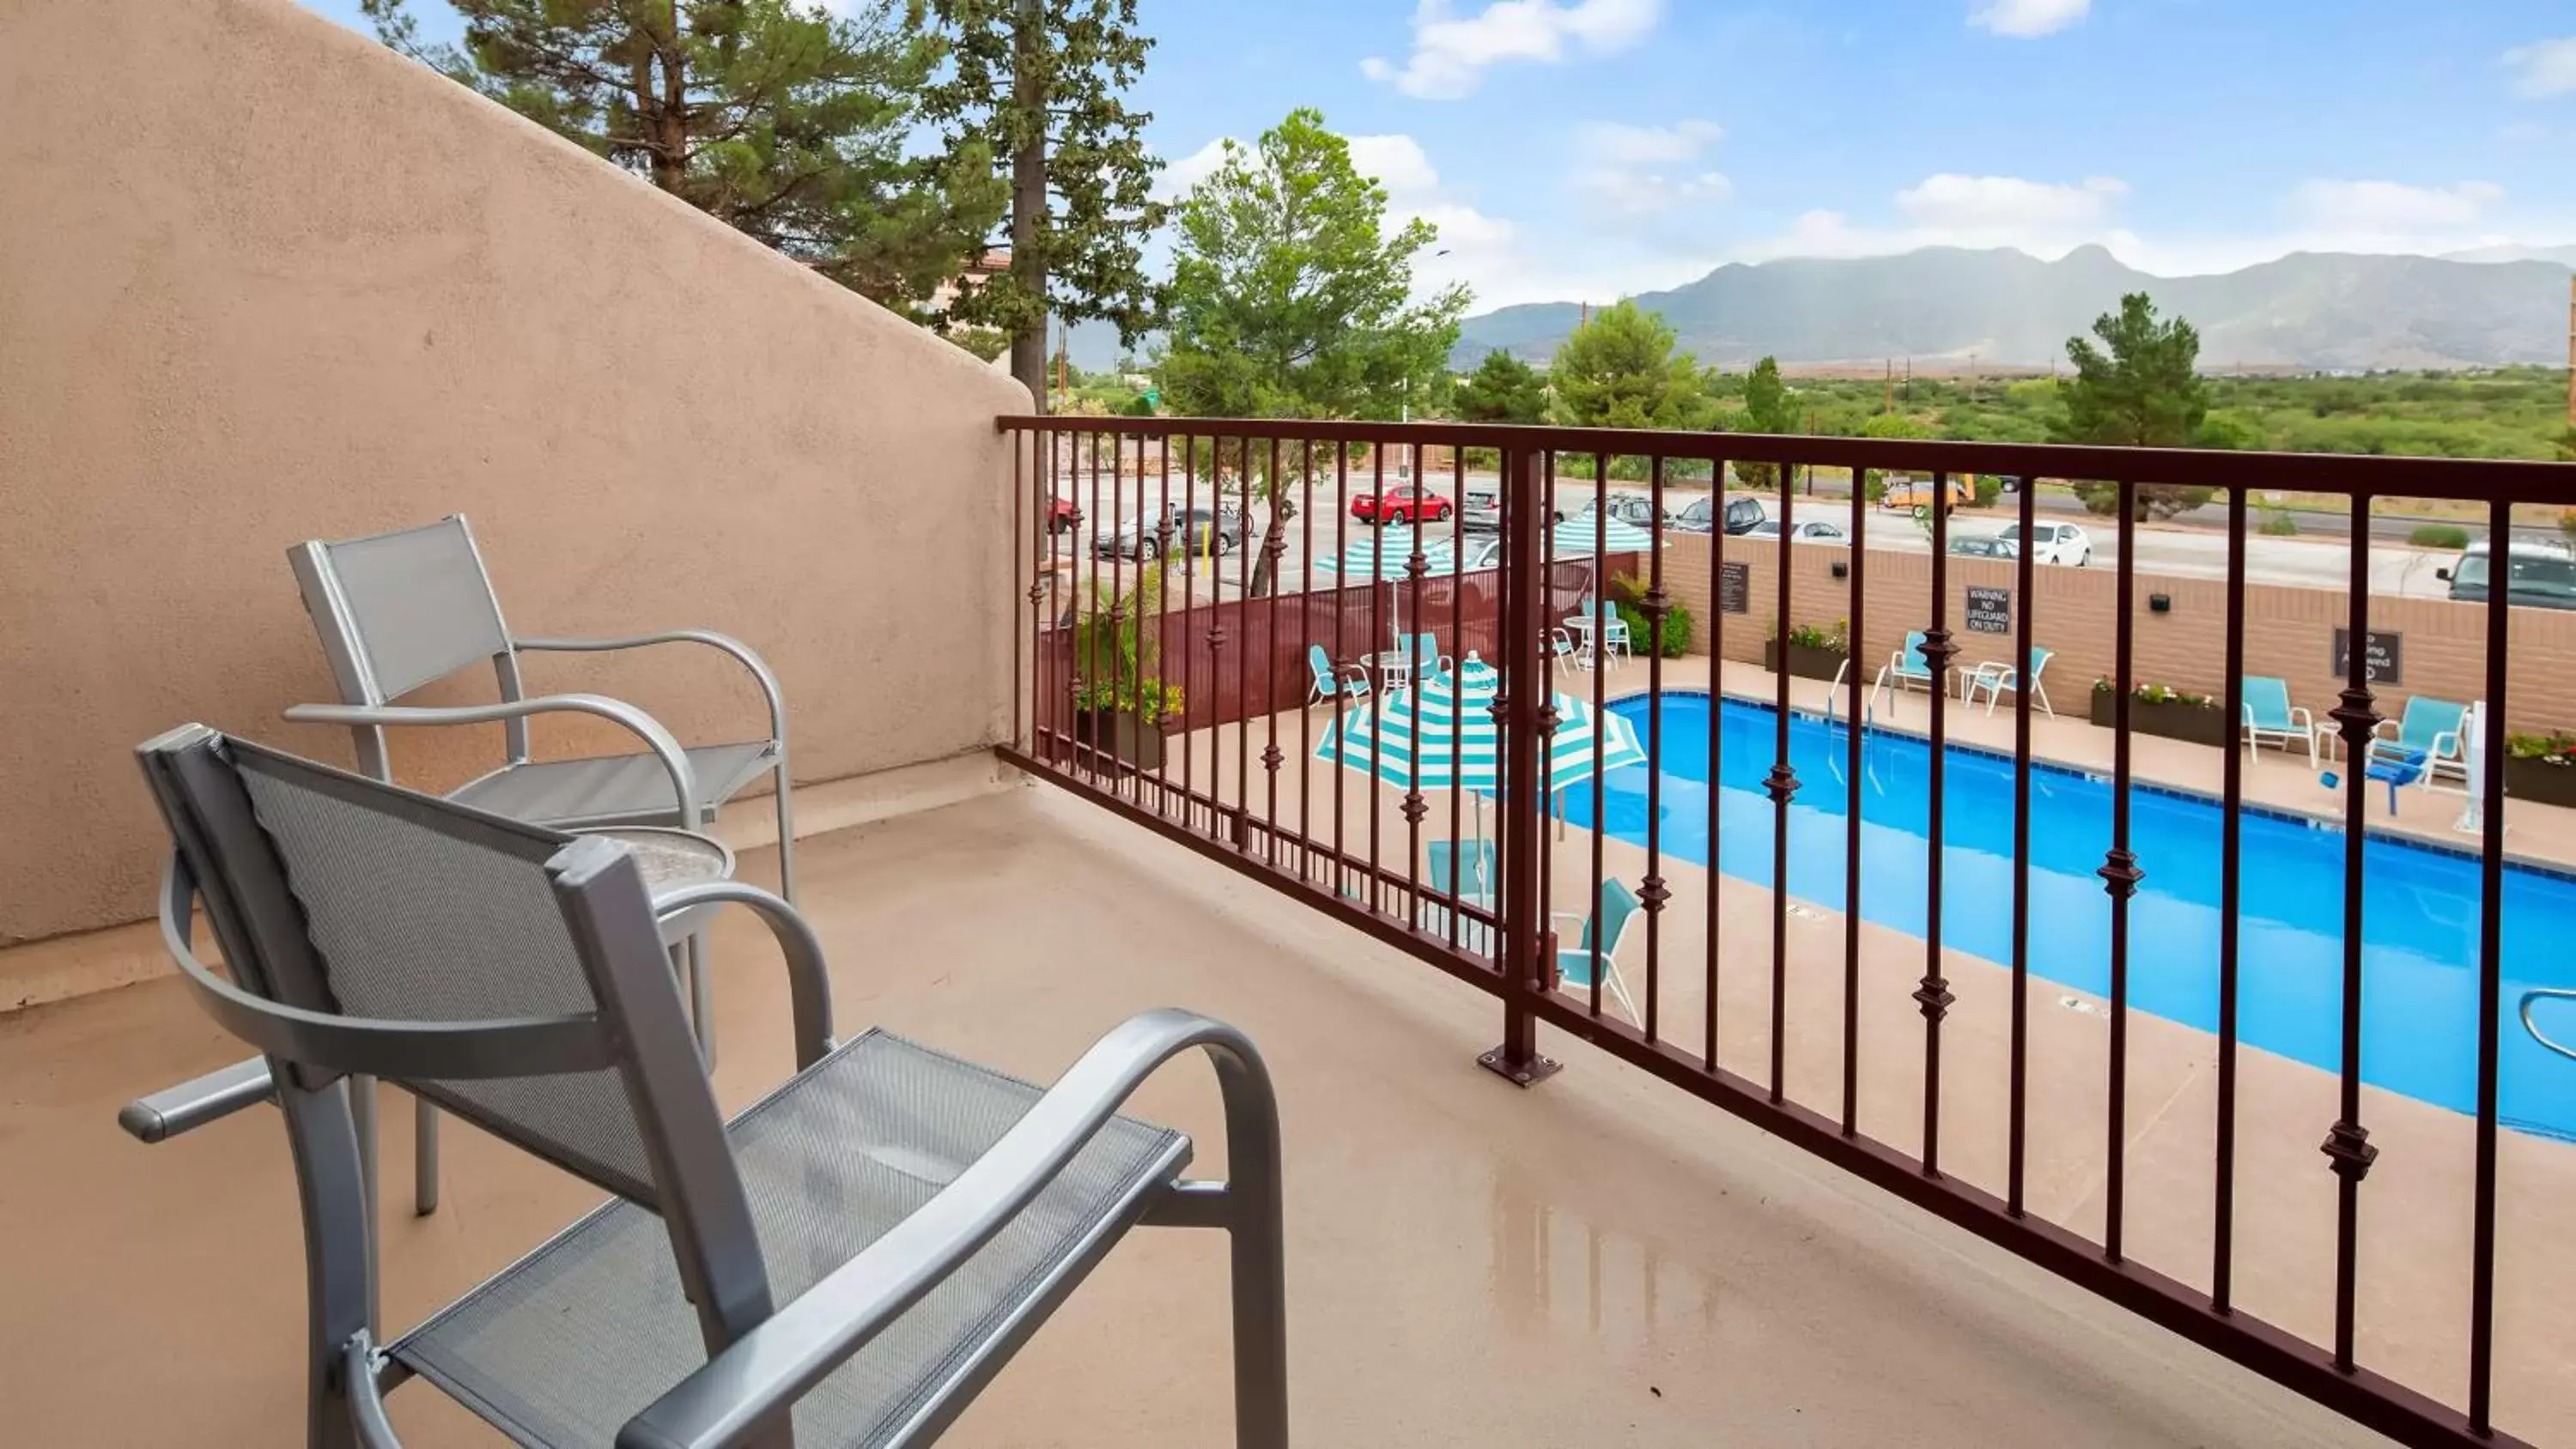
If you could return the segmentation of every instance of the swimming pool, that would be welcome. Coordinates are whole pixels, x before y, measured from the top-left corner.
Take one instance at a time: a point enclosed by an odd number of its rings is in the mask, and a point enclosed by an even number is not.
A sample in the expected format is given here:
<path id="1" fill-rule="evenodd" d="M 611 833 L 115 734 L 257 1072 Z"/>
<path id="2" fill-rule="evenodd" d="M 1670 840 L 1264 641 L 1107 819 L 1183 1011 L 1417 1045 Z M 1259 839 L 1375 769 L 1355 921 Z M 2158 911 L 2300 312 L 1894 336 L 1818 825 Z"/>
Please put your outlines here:
<path id="1" fill-rule="evenodd" d="M 2362 1077 L 2373 1084 L 2464 1113 L 2475 1106 L 2479 867 L 2470 857 L 2374 837 L 2366 847 Z M 2248 811 L 2243 821 L 2239 1023 L 2242 1042 L 2339 1072 L 2344 833 L 2281 815 Z M 2214 1033 L 2217 1026 L 2222 811 L 2215 802 L 2141 786 L 2132 793 L 2132 847 L 2146 876 L 2131 906 L 2131 1006 Z M 2111 911 L 2098 871 L 2109 843 L 2112 793 L 2108 779 L 2041 764 L 2032 781 L 2030 970 L 2052 982 L 2107 996 Z M 2512 1015 L 2525 988 L 2576 984 L 2576 880 L 2512 866 L 2505 871 L 2500 1119 L 2523 1129 L 2576 1138 L 2576 1065 L 2541 1050 Z M 2014 766 L 2010 758 L 1953 746 L 1946 753 L 1944 944 L 2008 967 L 2013 883 Z M 1864 746 L 1862 917 L 1919 937 L 1927 921 L 1929 743 L 1906 736 L 1873 732 Z M 1787 892 L 1839 911 L 1845 904 L 1848 739 L 1841 726 L 1793 714 L 1790 757 L 1800 783 L 1790 811 Z M 1770 887 L 1774 806 L 1760 786 L 1774 759 L 1776 715 L 1770 707 L 1728 700 L 1722 714 L 1720 816 L 1724 873 Z M 1708 865 L 1709 696 L 1668 691 L 1663 708 L 1662 848 L 1673 857 Z M 1642 845 L 1646 837 L 1647 767 L 1613 771 L 1602 781 L 1610 833 Z M 1589 827 L 1596 809 L 1589 787 L 1568 792 L 1568 819 Z M 1647 736 L 1647 702 L 1640 697 L 1612 704 Z"/>

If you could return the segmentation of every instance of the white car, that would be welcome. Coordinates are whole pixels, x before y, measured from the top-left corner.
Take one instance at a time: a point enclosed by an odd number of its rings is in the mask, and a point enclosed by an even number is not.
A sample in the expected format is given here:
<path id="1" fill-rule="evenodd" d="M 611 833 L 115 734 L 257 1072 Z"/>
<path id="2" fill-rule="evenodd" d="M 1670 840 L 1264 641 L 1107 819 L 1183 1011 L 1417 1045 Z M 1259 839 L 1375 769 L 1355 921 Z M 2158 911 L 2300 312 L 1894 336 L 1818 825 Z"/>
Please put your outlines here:
<path id="1" fill-rule="evenodd" d="M 1839 526 L 1822 521 L 1802 520 L 1793 525 L 1791 542 L 1849 547 L 1850 539 Z M 1744 532 L 1740 537 L 1763 541 L 1776 540 L 1781 532 L 1779 522 L 1774 519 L 1765 519 Z"/>
<path id="2" fill-rule="evenodd" d="M 2033 527 L 2030 555 L 2039 564 L 2088 566 L 2092 555 L 2092 546 L 2089 536 L 2081 526 L 2072 523 L 2040 522 Z M 2022 525 L 2015 523 L 2006 527 L 1996 536 L 1999 541 L 2020 549 Z"/>

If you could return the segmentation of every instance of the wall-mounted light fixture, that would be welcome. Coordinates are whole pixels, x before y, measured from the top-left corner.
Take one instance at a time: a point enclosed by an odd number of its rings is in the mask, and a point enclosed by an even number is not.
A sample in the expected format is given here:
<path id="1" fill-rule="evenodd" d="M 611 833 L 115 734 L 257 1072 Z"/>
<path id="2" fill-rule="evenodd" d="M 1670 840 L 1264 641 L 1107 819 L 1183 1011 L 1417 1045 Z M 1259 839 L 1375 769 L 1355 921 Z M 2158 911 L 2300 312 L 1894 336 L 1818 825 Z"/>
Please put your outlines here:
<path id="1" fill-rule="evenodd" d="M 2172 597 L 2163 593 L 2154 593 L 2149 596 L 2149 608 L 2152 613 L 2165 614 L 2172 612 Z"/>
<path id="2" fill-rule="evenodd" d="M 1837 580 L 1849 578 L 1849 566 L 1847 562 L 1837 560 L 1830 563 L 1830 576 Z"/>

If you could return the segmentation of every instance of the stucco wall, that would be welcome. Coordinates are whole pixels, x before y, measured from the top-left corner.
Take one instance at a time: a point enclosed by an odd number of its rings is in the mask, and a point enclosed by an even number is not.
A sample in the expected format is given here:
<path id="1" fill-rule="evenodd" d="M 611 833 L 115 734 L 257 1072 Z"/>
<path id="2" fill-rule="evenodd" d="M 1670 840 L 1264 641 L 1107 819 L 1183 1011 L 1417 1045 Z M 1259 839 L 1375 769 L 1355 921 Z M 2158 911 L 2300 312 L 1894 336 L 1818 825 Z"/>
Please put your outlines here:
<path id="1" fill-rule="evenodd" d="M 2217 697 L 2224 689 L 2226 590 L 2222 580 L 2140 574 L 2134 584 L 2133 673 L 2135 680 Z M 2376 692 L 2379 713 L 2395 717 L 2413 693 L 2466 702 L 2485 693 L 2485 606 L 2438 599 L 2373 597 L 2371 631 L 2401 636 L 2400 679 Z M 2334 630 L 2349 620 L 2343 591 L 2249 584 L 2245 595 L 2245 670 L 2285 680 L 2294 702 L 2323 716 L 2337 704 L 2344 679 L 2332 672 Z M 2083 714 L 2093 680 L 2114 674 L 2119 607 L 2116 570 L 2100 564 L 2089 568 L 2042 566 L 2035 570 L 2036 641 L 2057 653 L 2045 675 L 2053 705 L 2062 713 Z M 2509 623 L 2508 727 L 2522 731 L 2576 729 L 2576 678 L 2541 664 L 2576 655 L 2576 612 L 2515 608 Z M 1871 549 L 1866 560 L 1866 630 L 1858 651 L 1864 688 L 1913 630 L 1929 624 L 1931 555 Z M 1759 663 L 1777 612 L 1776 540 L 1727 539 L 1724 558 L 1749 570 L 1748 613 L 1724 616 L 1723 654 L 1728 659 Z M 1965 594 L 1970 587 L 2012 590 L 2015 628 L 2020 624 L 2016 563 L 1955 557 L 1948 560 L 1949 619 L 1960 668 L 2011 660 L 2015 636 L 1968 631 Z M 1830 627 L 1852 614 L 1851 581 L 1832 577 L 1832 565 L 1851 562 L 1849 549 L 1798 544 L 1791 556 L 1791 623 Z M 1694 652 L 1707 653 L 1712 603 L 1711 541 L 1705 536 L 1667 535 L 1666 588 L 1695 614 Z M 1879 514 L 1870 527 L 1911 530 L 1903 517 Z M 2151 610 L 2155 593 L 2170 599 L 2167 613 Z"/>
<path id="2" fill-rule="evenodd" d="M 765 654 L 786 684 L 799 780 L 834 778 L 973 749 L 1008 727 L 1008 454 L 991 421 L 1029 401 L 1008 378 L 437 76 L 283 0 L 0 0 L 0 945 L 142 916 L 162 844 L 129 749 L 190 718 L 346 760 L 346 736 L 279 723 L 288 702 L 329 697 L 329 681 L 283 556 L 290 545 L 467 513 L 483 543 L 511 627 L 525 634 L 594 634 L 691 625 L 734 632 Z M 601 688 L 644 704 L 690 740 L 758 736 L 757 696 L 706 651 L 666 648 L 605 660 L 543 655 L 529 662 L 532 689 Z M 396 740 L 397 764 L 432 784 L 490 764 L 498 732 Z"/>

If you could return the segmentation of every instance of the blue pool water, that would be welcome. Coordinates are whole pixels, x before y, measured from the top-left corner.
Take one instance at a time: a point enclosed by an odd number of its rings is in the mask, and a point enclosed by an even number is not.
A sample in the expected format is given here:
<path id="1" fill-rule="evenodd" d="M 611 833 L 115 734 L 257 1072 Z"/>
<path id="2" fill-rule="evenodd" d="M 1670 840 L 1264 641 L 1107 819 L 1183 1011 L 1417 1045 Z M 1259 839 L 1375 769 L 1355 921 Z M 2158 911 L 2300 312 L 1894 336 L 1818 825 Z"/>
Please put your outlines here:
<path id="1" fill-rule="evenodd" d="M 2367 1082 L 2458 1111 L 2475 1110 L 2479 866 L 2469 857 L 2377 838 L 2366 846 L 2362 1074 Z M 2339 1072 L 2344 834 L 2273 814 L 2247 813 L 2243 823 L 2239 1022 L 2242 1042 Z M 2140 787 L 2132 795 L 2132 847 L 2146 876 L 2130 910 L 2132 1007 L 2212 1032 L 2216 1031 L 2222 812 L 2215 803 Z M 2107 996 L 2111 904 L 2096 873 L 2109 846 L 2112 794 L 2108 780 L 2042 765 L 2032 779 L 2030 966 L 2037 977 Z M 2576 1137 L 2576 1064 L 2547 1054 L 2525 1034 L 2513 1010 L 2527 987 L 2576 985 L 2576 881 L 2529 869 L 2505 870 L 2500 1117 L 2522 1129 Z M 2012 960 L 2014 772 L 2011 759 L 1954 747 L 1946 752 L 1944 944 L 2005 965 Z M 1864 745 L 1862 911 L 1864 919 L 1918 936 L 1926 931 L 1930 745 L 1904 736 L 1872 734 Z M 1838 910 L 1845 906 L 1848 740 L 1841 726 L 1793 715 L 1790 753 L 1800 784 L 1790 811 L 1787 893 Z M 1729 700 L 1722 716 L 1720 818 L 1724 873 L 1771 887 L 1774 808 L 1761 784 L 1774 759 L 1776 716 L 1769 708 Z M 1702 867 L 1708 864 L 1709 697 L 1668 692 L 1663 709 L 1662 849 Z M 1610 833 L 1642 845 L 1646 840 L 1648 769 L 1614 770 L 1602 781 Z M 2541 1006 L 2537 1018 L 2563 1040 L 2576 1035 L 2576 1003 Z M 1589 787 L 1568 793 L 1568 818 L 1589 827 L 1597 809 Z M 1612 705 L 1647 736 L 1647 702 L 1642 697 Z"/>

